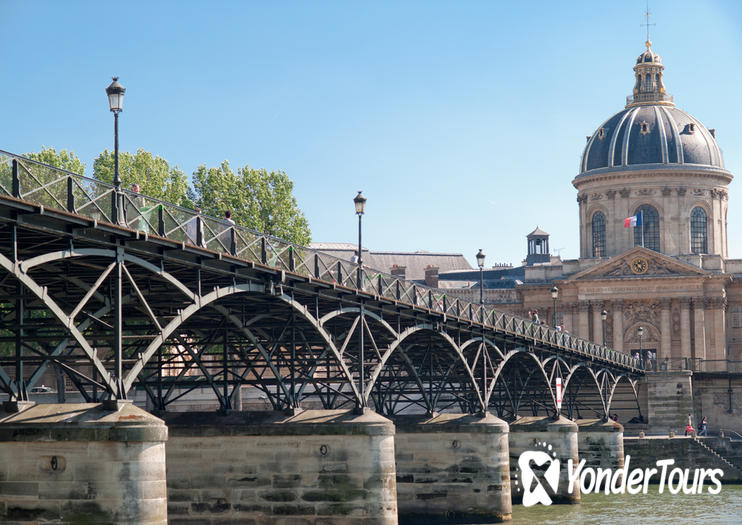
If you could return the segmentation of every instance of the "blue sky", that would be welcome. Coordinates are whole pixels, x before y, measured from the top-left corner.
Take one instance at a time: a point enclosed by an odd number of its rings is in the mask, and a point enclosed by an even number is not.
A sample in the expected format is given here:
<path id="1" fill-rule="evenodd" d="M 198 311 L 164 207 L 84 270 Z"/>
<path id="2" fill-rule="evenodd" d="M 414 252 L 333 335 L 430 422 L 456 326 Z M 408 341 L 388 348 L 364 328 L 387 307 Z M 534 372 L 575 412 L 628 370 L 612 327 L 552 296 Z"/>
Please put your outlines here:
<path id="1" fill-rule="evenodd" d="M 538 225 L 551 234 L 551 248 L 567 259 L 579 256 L 576 190 L 571 186 L 586 139 L 605 119 L 622 108 L 633 86 L 633 62 L 644 49 L 644 1 L 332 2 L 82 2 L 0 0 L 0 59 L 2 63 L 0 149 L 22 153 L 48 146 L 75 151 L 92 172 L 93 159 L 113 142 L 113 123 L 104 90 L 114 74 L 127 89 L 120 125 L 121 150 L 147 149 L 190 173 L 200 164 L 214 166 L 226 159 L 233 165 L 285 170 L 295 183 L 295 194 L 310 223 L 314 241 L 355 241 L 357 225 L 352 200 L 360 188 L 368 199 L 364 225 L 364 246 L 374 250 L 421 250 L 463 253 L 471 262 L 480 247 L 492 262 L 520 263 L 525 255 L 525 236 Z M 738 99 L 742 80 L 742 2 L 665 0 L 651 2 L 653 49 L 663 57 L 666 86 L 678 105 L 715 130 L 729 171 L 742 177 L 742 113 Z M 729 227 L 730 257 L 742 258 L 742 195 L 735 180 L 730 187 Z"/>

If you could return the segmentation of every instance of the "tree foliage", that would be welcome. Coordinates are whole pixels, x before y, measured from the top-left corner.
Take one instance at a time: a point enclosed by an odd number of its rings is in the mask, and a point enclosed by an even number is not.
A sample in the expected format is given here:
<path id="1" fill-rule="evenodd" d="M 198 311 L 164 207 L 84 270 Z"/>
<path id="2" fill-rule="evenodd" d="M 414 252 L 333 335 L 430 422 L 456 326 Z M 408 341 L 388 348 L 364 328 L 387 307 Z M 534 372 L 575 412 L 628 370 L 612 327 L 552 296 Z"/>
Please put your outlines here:
<path id="1" fill-rule="evenodd" d="M 234 171 L 227 160 L 216 167 L 198 166 L 192 177 L 192 187 L 189 187 L 187 176 L 176 166 L 172 166 L 164 159 L 140 148 L 135 154 L 119 152 L 119 171 L 123 188 L 129 189 L 135 183 L 139 184 L 141 193 L 189 208 L 200 207 L 205 214 L 221 218 L 227 210 L 232 211 L 235 223 L 306 246 L 312 239 L 307 219 L 299 208 L 293 193 L 293 183 L 285 172 L 251 168 L 247 165 Z M 86 167 L 73 152 L 44 147 L 40 152 L 25 154 L 28 158 L 83 175 Z M 114 177 L 114 153 L 106 149 L 94 160 L 92 177 L 112 184 Z M 4 174 L 0 168 L 0 183 L 9 183 L 10 173 Z M 59 186 L 59 192 L 66 191 L 66 186 Z M 60 192 L 60 201 L 65 201 Z"/>
<path id="2" fill-rule="evenodd" d="M 124 152 L 119 152 L 119 172 L 123 188 L 128 189 L 134 184 L 139 184 L 141 192 L 146 195 L 164 200 L 182 206 L 192 208 L 194 203 L 188 198 L 188 178 L 177 166 L 171 167 L 166 160 L 140 148 L 135 154 Z M 95 159 L 93 167 L 94 177 L 105 182 L 113 183 L 114 177 L 114 153 L 106 149 Z"/>
<path id="3" fill-rule="evenodd" d="M 226 160 L 219 167 L 209 168 L 201 164 L 193 174 L 191 200 L 207 214 L 221 217 L 227 209 L 232 211 L 234 220 L 241 225 L 306 246 L 311 241 L 311 234 L 307 220 L 299 208 L 293 193 L 293 183 L 284 171 L 268 171 L 264 169 L 253 169 L 246 165 L 234 172 Z"/>
<path id="4" fill-rule="evenodd" d="M 85 165 L 72 151 L 60 150 L 58 153 L 54 147 L 48 148 L 43 146 L 41 152 L 36 152 L 26 153 L 24 156 L 30 159 L 78 174 L 84 175 L 85 169 Z"/>

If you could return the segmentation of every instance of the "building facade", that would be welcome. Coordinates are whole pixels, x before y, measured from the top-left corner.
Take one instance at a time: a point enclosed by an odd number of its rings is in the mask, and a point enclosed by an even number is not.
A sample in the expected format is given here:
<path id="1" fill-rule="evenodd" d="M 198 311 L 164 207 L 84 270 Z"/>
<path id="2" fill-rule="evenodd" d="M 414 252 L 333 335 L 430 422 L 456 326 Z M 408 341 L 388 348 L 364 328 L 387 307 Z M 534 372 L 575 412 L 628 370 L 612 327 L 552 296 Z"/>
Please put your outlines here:
<path id="1" fill-rule="evenodd" d="M 605 343 L 613 348 L 655 359 L 658 366 L 676 367 L 691 360 L 704 360 L 706 369 L 726 370 L 729 361 L 742 360 L 742 261 L 728 259 L 727 230 L 728 185 L 734 177 L 725 168 L 715 132 L 675 105 L 673 98 L 665 92 L 662 60 L 646 41 L 646 51 L 639 56 L 634 67 L 634 88 L 623 109 L 603 122 L 587 140 L 577 175 L 572 182 L 577 191 L 580 229 L 580 259 L 563 261 L 558 257 L 550 257 L 548 262 L 523 265 L 523 283 L 516 286 L 518 302 L 501 307 L 524 315 L 530 310 L 539 308 L 540 316 L 578 336 Z M 555 285 L 558 290 L 555 312 L 551 291 Z"/>

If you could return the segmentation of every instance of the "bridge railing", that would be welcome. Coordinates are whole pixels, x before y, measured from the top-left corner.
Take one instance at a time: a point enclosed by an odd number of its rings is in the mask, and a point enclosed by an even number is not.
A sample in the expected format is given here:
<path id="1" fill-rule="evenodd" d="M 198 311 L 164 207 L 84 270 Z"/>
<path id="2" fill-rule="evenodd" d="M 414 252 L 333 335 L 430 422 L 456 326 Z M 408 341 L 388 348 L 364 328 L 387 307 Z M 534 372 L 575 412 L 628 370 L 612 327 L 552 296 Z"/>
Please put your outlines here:
<path id="1" fill-rule="evenodd" d="M 498 329 L 514 336 L 567 349 L 589 357 L 607 360 L 629 367 L 641 368 L 641 362 L 631 356 L 567 334 L 544 325 L 537 325 L 528 320 L 477 304 L 450 297 L 438 290 L 396 277 L 388 273 L 356 264 L 351 261 L 289 242 L 248 228 L 158 199 L 124 189 L 117 190 L 113 185 L 0 150 L 0 193 L 37 204 L 159 236 L 187 244 L 261 263 L 276 268 L 399 301 Z"/>

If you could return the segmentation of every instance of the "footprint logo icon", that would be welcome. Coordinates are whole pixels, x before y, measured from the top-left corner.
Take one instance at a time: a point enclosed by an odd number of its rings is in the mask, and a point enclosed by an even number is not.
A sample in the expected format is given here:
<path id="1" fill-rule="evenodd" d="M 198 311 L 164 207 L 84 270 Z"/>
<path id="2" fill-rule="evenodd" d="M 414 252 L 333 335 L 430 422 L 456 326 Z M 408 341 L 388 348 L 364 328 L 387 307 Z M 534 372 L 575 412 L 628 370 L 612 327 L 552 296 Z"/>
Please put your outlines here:
<path id="1" fill-rule="evenodd" d="M 557 490 L 559 481 L 560 461 L 544 451 L 536 450 L 538 451 L 526 451 L 521 454 L 518 460 L 518 464 L 521 474 L 524 493 L 522 502 L 525 507 L 529 507 L 539 503 L 547 506 L 551 504 L 552 500 L 546 490 L 536 476 L 531 467 L 531 462 L 540 467 L 549 463 L 543 477 L 553 492 Z M 534 479 L 536 482 L 534 486 Z"/>

